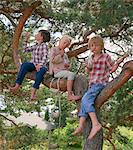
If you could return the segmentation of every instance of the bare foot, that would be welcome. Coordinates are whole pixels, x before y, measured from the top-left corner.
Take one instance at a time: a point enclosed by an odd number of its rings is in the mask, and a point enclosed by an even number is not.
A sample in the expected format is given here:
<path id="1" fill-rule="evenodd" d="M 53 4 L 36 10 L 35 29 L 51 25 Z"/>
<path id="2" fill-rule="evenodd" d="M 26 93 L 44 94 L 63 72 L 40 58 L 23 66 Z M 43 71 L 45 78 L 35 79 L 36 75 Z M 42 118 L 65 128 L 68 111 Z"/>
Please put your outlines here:
<path id="1" fill-rule="evenodd" d="M 69 95 L 68 98 L 70 101 L 74 101 L 82 99 L 81 98 L 81 96 L 71 95 Z"/>
<path id="2" fill-rule="evenodd" d="M 20 87 L 20 86 L 21 85 L 17 84 L 13 87 L 9 87 L 10 91 L 14 93 L 16 93 Z"/>
<path id="3" fill-rule="evenodd" d="M 94 138 L 98 131 L 100 131 L 102 127 L 100 123 L 98 124 L 97 125 L 92 127 L 91 131 L 88 137 L 88 140 L 90 140 Z"/>
<path id="4" fill-rule="evenodd" d="M 30 100 L 33 101 L 34 101 L 38 98 L 37 97 L 36 95 L 31 95 L 31 96 Z"/>
<path id="5" fill-rule="evenodd" d="M 73 133 L 71 134 L 75 136 L 77 135 L 80 135 L 83 131 L 83 127 L 77 127 Z"/>

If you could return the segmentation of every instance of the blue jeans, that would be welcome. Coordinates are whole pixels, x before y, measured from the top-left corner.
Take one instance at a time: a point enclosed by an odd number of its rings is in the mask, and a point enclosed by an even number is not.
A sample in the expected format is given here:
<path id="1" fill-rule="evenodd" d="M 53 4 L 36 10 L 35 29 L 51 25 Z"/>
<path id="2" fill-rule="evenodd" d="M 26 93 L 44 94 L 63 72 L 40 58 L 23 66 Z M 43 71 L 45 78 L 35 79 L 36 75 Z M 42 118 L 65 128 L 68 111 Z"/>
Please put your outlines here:
<path id="1" fill-rule="evenodd" d="M 80 117 L 84 117 L 87 118 L 88 114 L 88 113 L 93 112 L 95 112 L 94 103 L 97 97 L 100 92 L 105 86 L 106 85 L 100 84 L 92 84 L 91 87 L 89 87 L 87 91 L 82 98 L 81 103 L 80 111 L 78 116 Z"/>
<path id="2" fill-rule="evenodd" d="M 29 72 L 35 71 L 36 69 L 34 64 L 30 62 L 24 62 L 20 67 L 20 69 L 17 76 L 16 81 L 17 84 L 21 85 L 24 79 L 25 75 Z M 42 67 L 41 66 L 40 71 L 36 72 L 35 83 L 33 85 L 34 88 L 39 89 L 40 83 L 42 82 L 44 74 L 46 73 L 47 69 L 48 68 Z"/>

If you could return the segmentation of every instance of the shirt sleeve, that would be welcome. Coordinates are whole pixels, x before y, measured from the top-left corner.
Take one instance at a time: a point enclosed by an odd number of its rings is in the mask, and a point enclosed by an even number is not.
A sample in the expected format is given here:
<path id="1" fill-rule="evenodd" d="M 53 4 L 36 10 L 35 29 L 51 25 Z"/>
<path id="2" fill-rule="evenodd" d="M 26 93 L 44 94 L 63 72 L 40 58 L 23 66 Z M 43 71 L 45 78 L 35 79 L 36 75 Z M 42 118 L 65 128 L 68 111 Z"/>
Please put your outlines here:
<path id="1" fill-rule="evenodd" d="M 40 65 L 45 65 L 47 61 L 48 52 L 48 48 L 46 44 L 42 44 L 40 47 L 40 48 L 42 52 L 42 58 L 40 62 Z"/>
<path id="2" fill-rule="evenodd" d="M 27 42 L 26 40 L 23 44 L 23 50 L 24 48 L 23 52 L 31 52 L 35 50 L 36 48 L 36 44 L 32 46 L 27 46 Z"/>
<path id="3" fill-rule="evenodd" d="M 51 48 L 51 62 L 54 64 L 58 64 L 64 62 L 64 58 L 59 54 L 56 54 L 54 47 L 52 50 Z"/>

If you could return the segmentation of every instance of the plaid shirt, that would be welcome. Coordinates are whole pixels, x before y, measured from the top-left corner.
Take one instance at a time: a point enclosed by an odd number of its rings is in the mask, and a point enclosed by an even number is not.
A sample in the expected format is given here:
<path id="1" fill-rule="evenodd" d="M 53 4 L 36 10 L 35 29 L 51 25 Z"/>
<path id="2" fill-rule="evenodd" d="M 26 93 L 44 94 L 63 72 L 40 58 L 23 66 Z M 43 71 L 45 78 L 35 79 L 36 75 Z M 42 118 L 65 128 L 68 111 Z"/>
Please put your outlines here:
<path id="1" fill-rule="evenodd" d="M 24 47 L 24 52 L 32 52 L 32 60 L 29 62 L 31 62 L 35 65 L 39 64 L 43 66 L 45 66 L 48 60 L 47 55 L 48 57 L 48 48 L 46 44 L 47 43 L 42 42 L 41 44 L 36 44 L 32 46 L 28 47 L 27 46 L 27 42 L 24 42 L 23 49 Z"/>
<path id="2" fill-rule="evenodd" d="M 93 66 L 92 64 L 92 69 L 90 73 L 89 80 L 89 85 L 97 83 L 105 84 L 107 83 L 109 79 L 109 75 L 113 65 L 114 64 L 112 60 L 111 61 L 111 57 L 106 53 L 104 53 L 96 60 L 95 61 L 92 57 L 92 62 Z"/>

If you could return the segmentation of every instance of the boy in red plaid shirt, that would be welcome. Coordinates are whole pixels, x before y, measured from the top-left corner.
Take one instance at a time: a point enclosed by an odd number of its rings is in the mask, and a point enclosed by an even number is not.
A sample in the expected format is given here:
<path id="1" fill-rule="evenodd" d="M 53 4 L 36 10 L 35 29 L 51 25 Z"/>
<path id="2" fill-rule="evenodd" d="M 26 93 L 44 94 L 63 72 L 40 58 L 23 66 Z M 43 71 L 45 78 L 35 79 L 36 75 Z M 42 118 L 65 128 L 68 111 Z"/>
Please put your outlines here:
<path id="1" fill-rule="evenodd" d="M 77 135 L 82 132 L 85 125 L 86 118 L 89 116 L 91 120 L 92 124 L 92 128 L 88 137 L 88 140 L 90 140 L 95 136 L 97 132 L 101 130 L 102 126 L 98 120 L 95 112 L 94 103 L 98 95 L 105 86 L 107 83 L 109 78 L 109 74 L 113 72 L 117 69 L 119 65 L 127 56 L 127 54 L 120 58 L 114 63 L 111 59 L 111 58 L 108 54 L 103 52 L 104 47 L 104 43 L 102 38 L 99 36 L 94 36 L 88 41 L 88 45 L 90 49 L 93 54 L 92 56 L 92 60 L 91 64 L 87 64 L 87 69 L 89 73 L 89 86 L 87 91 L 82 98 L 80 111 L 79 114 L 80 119 L 79 120 L 79 125 L 76 129 L 72 134 L 75 135 Z"/>

